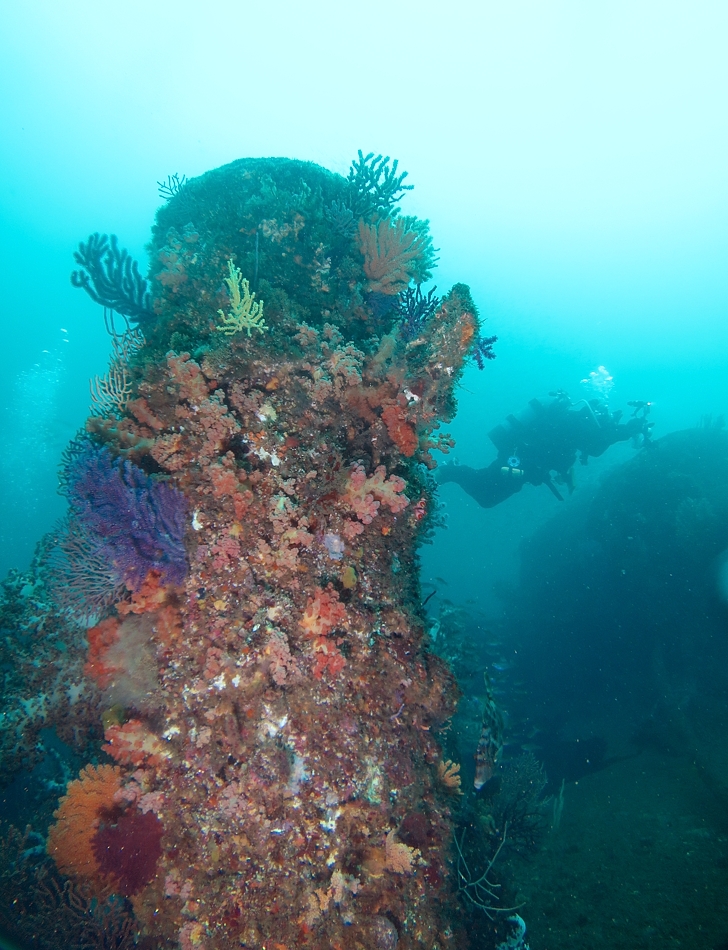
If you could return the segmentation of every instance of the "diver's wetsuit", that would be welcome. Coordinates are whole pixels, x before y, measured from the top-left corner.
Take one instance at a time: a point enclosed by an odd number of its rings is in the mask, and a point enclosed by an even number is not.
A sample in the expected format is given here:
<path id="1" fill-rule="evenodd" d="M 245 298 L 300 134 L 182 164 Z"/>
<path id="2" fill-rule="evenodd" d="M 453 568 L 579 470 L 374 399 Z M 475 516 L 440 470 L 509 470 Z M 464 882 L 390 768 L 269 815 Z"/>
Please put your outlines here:
<path id="1" fill-rule="evenodd" d="M 520 490 L 525 482 L 535 485 L 546 484 L 558 499 L 562 497 L 552 482 L 552 473 L 572 490 L 571 473 L 577 456 L 584 465 L 590 456 L 597 457 L 613 444 L 641 434 L 648 439 L 650 426 L 643 416 L 634 415 L 625 425 L 620 423 L 621 411 L 610 413 L 605 404 L 597 399 L 573 404 L 565 393 L 559 392 L 550 396 L 532 399 L 526 408 L 517 415 L 511 415 L 488 434 L 498 451 L 498 457 L 486 468 L 478 469 L 457 465 L 447 465 L 438 470 L 438 482 L 456 482 L 483 508 L 493 507 Z"/>

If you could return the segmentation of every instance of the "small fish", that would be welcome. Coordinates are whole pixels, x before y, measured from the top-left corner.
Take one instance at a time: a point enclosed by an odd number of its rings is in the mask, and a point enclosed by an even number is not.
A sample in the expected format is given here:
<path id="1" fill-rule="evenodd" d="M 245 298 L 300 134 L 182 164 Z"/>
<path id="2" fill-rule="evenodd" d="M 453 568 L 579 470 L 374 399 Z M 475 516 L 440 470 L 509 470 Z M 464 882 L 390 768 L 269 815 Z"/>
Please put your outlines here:
<path id="1" fill-rule="evenodd" d="M 476 767 L 474 781 L 474 789 L 479 790 L 491 779 L 502 748 L 502 742 L 498 734 L 498 730 L 494 730 L 484 722 L 480 738 L 476 749 L 475 758 Z"/>
<path id="2" fill-rule="evenodd" d="M 503 734 L 504 724 L 502 714 L 493 697 L 493 690 L 486 671 L 485 676 L 485 685 L 486 693 L 481 733 L 475 753 L 475 767 L 474 787 L 476 791 L 481 789 L 493 776 L 496 764 L 503 748 Z"/>

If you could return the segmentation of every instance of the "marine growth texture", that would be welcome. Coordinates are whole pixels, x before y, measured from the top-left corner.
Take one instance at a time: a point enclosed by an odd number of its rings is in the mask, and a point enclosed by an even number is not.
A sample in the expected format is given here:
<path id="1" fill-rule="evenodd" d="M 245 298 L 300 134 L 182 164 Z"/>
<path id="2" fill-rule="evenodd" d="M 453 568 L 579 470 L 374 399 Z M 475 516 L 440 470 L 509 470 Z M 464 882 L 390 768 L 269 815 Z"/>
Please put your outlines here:
<path id="1" fill-rule="evenodd" d="M 427 224 L 394 208 L 407 189 L 384 159 L 360 156 L 348 180 L 309 163 L 279 159 L 242 159 L 183 184 L 159 211 L 153 230 L 148 286 L 154 317 L 144 321 L 145 344 L 127 357 L 133 393 L 118 411 L 88 419 L 89 449 L 68 492 L 74 512 L 113 548 L 128 589 L 101 623 L 87 631 L 86 680 L 101 698 L 89 713 L 104 730 L 103 750 L 118 769 L 106 802 L 89 798 L 81 782 L 63 805 L 62 820 L 77 829 L 92 860 L 72 873 L 120 883 L 148 940 L 188 950 L 227 950 L 231 947 L 435 948 L 463 945 L 450 886 L 452 788 L 441 780 L 439 735 L 455 708 L 450 671 L 426 646 L 415 550 L 433 524 L 432 450 L 452 444 L 437 428 L 455 413 L 454 388 L 479 339 L 479 320 L 467 287 L 461 284 L 408 321 L 402 295 L 428 277 L 435 258 Z M 136 813 L 158 818 L 148 855 L 135 856 L 134 875 L 113 848 Z M 54 847 L 64 853 L 63 825 L 53 826 Z"/>

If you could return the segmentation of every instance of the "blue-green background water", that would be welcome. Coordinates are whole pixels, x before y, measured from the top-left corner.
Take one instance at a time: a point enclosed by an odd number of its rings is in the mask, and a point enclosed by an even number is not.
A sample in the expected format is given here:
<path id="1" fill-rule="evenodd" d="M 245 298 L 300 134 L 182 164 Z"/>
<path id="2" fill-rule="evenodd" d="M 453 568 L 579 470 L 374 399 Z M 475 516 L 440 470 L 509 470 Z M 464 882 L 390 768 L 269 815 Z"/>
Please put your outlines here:
<path id="1" fill-rule="evenodd" d="M 441 292 L 457 281 L 467 282 L 496 343 L 497 360 L 465 374 L 452 431 L 459 462 L 482 467 L 496 455 L 486 432 L 533 397 L 561 387 L 580 399 L 580 381 L 603 363 L 613 376 L 612 409 L 638 398 L 652 400 L 656 439 L 728 413 L 728 57 L 728 6 L 718 2 L 395 3 L 289 2 L 125 2 L 32 0 L 0 6 L 0 322 L 4 360 L 0 383 L 0 573 L 28 566 L 35 544 L 64 511 L 55 480 L 60 452 L 88 415 L 88 378 L 105 371 L 109 348 L 100 308 L 70 284 L 74 248 L 93 231 L 114 233 L 140 262 L 159 198 L 156 183 L 174 172 L 192 177 L 242 156 L 293 156 L 345 174 L 358 148 L 396 156 L 415 188 L 403 201 L 404 212 L 428 218 L 440 258 L 434 281 Z M 560 504 L 545 488 L 528 487 L 497 508 L 483 511 L 454 484 L 440 489 L 447 525 L 422 552 L 422 574 L 432 611 L 469 606 L 471 649 L 482 651 L 474 670 L 493 659 L 512 743 L 546 756 L 548 721 L 568 740 L 607 736 L 613 767 L 569 783 L 563 828 L 534 868 L 522 870 L 534 948 L 546 948 L 552 919 L 559 946 L 587 946 L 580 914 L 593 911 L 591 946 L 657 946 L 670 930 L 669 911 L 699 892 L 708 903 L 695 913 L 720 931 L 719 891 L 728 861 L 726 683 L 704 681 L 709 669 L 728 669 L 725 638 L 696 611 L 694 627 L 684 625 L 679 648 L 696 654 L 682 665 L 649 625 L 651 603 L 607 603 L 602 614 L 574 582 L 582 551 L 602 556 L 592 537 L 567 547 L 604 480 L 636 455 L 625 443 L 577 471 L 577 492 Z M 563 559 L 565 596 L 586 597 L 584 630 L 553 626 L 548 597 L 541 617 L 527 596 L 549 572 L 551 557 Z M 640 678 L 662 697 L 652 716 L 669 734 L 646 737 L 634 768 L 632 739 L 640 727 Z M 470 769 L 479 685 L 465 680 L 459 755 Z M 627 671 L 621 685 L 593 671 L 608 654 Z M 640 567 L 652 582 L 666 569 L 657 549 Z M 727 946 L 703 943 L 687 912 L 682 946 Z M 642 618 L 626 639 L 608 624 Z M 623 942 L 599 928 L 619 918 Z M 687 560 L 701 536 L 697 530 L 683 542 Z M 705 598 L 717 588 L 706 567 Z"/>
<path id="2" fill-rule="evenodd" d="M 479 465 L 490 457 L 485 431 L 534 395 L 559 386 L 577 393 L 580 379 L 603 363 L 615 377 L 614 404 L 649 397 L 659 434 L 694 424 L 702 414 L 728 410 L 727 115 L 726 111 L 728 10 L 722 3 L 449 3 L 293 4 L 130 2 L 121 7 L 92 2 L 5 4 L 0 12 L 1 321 L 5 361 L 0 380 L 0 479 L 0 572 L 27 564 L 37 538 L 62 511 L 55 490 L 54 461 L 87 412 L 89 376 L 104 370 L 108 343 L 97 306 L 69 285 L 73 248 L 93 230 L 112 232 L 141 260 L 158 199 L 156 182 L 175 172 L 192 176 L 243 155 L 285 155 L 308 159 L 345 173 L 358 147 L 397 156 L 416 188 L 406 198 L 406 210 L 429 218 L 439 251 L 438 288 L 466 280 L 498 341 L 498 361 L 466 377 L 454 431 L 460 461 Z M 550 497 L 512 499 L 507 514 L 482 512 L 448 488 L 452 529 L 441 544 L 464 592 L 487 593 L 491 575 L 510 561 L 488 555 L 494 535 L 506 547 L 556 504 Z M 480 542 L 472 555 L 466 553 L 465 525 Z"/>

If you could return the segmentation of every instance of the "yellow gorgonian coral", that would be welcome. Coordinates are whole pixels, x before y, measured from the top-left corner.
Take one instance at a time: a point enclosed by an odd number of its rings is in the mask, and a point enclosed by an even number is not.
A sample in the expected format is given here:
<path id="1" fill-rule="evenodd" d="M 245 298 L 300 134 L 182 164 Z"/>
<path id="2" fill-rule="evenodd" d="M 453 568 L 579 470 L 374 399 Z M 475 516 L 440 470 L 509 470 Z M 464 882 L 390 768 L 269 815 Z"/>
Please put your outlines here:
<path id="1" fill-rule="evenodd" d="M 264 321 L 263 312 L 263 301 L 255 302 L 255 293 L 250 292 L 248 279 L 243 278 L 240 269 L 235 266 L 232 259 L 228 259 L 229 277 L 225 278 L 230 298 L 230 311 L 227 315 L 221 310 L 217 310 L 223 323 L 215 328 L 228 335 L 232 335 L 243 330 L 250 336 L 253 329 L 262 333 L 268 328 Z"/>
<path id="2" fill-rule="evenodd" d="M 437 771 L 438 775 L 438 780 L 450 793 L 461 795 L 463 794 L 461 787 L 460 764 L 454 763 L 450 760 L 442 761 L 438 763 Z"/>
<path id="3" fill-rule="evenodd" d="M 385 866 L 388 871 L 399 874 L 412 874 L 414 861 L 419 857 L 420 853 L 417 849 L 412 848 L 396 840 L 394 830 L 390 830 L 385 839 Z"/>
<path id="4" fill-rule="evenodd" d="M 405 289 L 413 278 L 419 282 L 429 276 L 428 269 L 434 261 L 430 238 L 427 232 L 426 222 L 421 222 L 419 227 L 414 225 L 413 218 L 399 217 L 393 220 L 389 218 L 382 219 L 376 224 L 367 224 L 363 219 L 359 221 L 358 241 L 360 250 L 364 258 L 364 271 L 369 280 L 368 291 L 394 295 Z"/>

